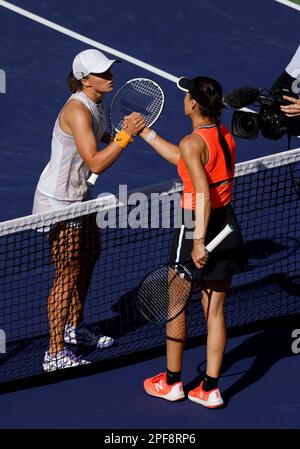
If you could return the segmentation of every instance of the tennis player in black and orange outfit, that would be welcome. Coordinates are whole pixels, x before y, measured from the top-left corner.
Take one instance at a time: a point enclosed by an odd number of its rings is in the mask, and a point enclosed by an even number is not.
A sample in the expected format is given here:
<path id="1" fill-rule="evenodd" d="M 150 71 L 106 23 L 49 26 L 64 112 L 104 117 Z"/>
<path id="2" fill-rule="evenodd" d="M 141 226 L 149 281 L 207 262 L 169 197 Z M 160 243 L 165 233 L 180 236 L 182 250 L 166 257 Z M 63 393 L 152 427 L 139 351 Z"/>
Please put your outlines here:
<path id="1" fill-rule="evenodd" d="M 176 166 L 183 183 L 182 205 L 184 218 L 183 225 L 175 233 L 170 259 L 171 263 L 185 261 L 192 257 L 197 270 L 202 269 L 202 304 L 207 324 L 207 365 L 204 379 L 198 387 L 188 393 L 188 398 L 197 403 L 214 409 L 224 404 L 218 387 L 218 383 L 226 342 L 226 328 L 224 314 L 224 302 L 234 274 L 243 270 L 246 261 L 242 236 L 232 206 L 232 179 L 234 175 L 235 159 L 235 142 L 228 129 L 220 123 L 222 108 L 222 89 L 219 83 L 211 78 L 199 76 L 193 79 L 179 78 L 178 87 L 186 92 L 184 101 L 185 115 L 191 119 L 193 131 L 181 140 L 179 146 L 174 145 L 157 135 L 154 130 L 147 128 L 139 135 L 147 142 L 163 157 Z M 148 394 L 173 401 L 185 398 L 181 378 L 182 360 L 186 337 L 186 327 L 185 312 L 167 324 L 167 371 L 145 380 L 144 387 Z M 208 257 L 205 252 L 205 245 L 215 237 L 227 224 L 234 225 L 236 230 Z M 187 228 L 191 219 L 195 219 L 192 230 Z"/>

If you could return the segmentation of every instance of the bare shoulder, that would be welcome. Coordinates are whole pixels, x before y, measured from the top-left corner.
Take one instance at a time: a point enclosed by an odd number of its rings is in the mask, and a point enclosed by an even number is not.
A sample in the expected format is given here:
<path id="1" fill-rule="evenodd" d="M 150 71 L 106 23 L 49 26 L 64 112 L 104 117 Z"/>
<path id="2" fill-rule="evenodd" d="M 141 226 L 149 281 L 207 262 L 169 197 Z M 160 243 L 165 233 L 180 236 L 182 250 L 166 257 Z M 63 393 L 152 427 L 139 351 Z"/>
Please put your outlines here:
<path id="1" fill-rule="evenodd" d="M 72 99 L 66 103 L 62 110 L 63 113 L 63 111 L 68 114 L 72 114 L 74 113 L 83 115 L 87 116 L 91 116 L 91 114 L 87 107 L 80 101 L 75 99 Z"/>
<path id="2" fill-rule="evenodd" d="M 86 106 L 81 102 L 77 100 L 73 100 L 68 101 L 65 105 L 61 111 L 60 116 L 60 121 L 63 123 L 70 124 L 70 122 L 78 121 L 78 120 L 82 121 L 87 122 L 90 124 L 92 120 L 92 117 L 90 112 Z"/>
<path id="3" fill-rule="evenodd" d="M 191 152 L 195 153 L 200 154 L 205 150 L 206 146 L 206 145 L 203 139 L 200 135 L 193 133 L 184 137 L 180 142 L 179 147 L 181 152 L 187 153 Z"/>

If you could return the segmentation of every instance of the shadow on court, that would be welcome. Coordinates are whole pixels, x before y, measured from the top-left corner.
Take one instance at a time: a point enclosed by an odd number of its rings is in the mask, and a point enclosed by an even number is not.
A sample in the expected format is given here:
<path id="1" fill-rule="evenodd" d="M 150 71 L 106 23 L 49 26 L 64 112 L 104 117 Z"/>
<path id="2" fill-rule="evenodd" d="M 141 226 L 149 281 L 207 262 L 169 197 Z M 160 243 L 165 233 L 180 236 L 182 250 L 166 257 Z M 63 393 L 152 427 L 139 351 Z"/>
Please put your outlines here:
<path id="1" fill-rule="evenodd" d="M 227 371 L 239 360 L 254 357 L 254 360 L 250 368 L 233 384 L 223 393 L 224 400 L 228 403 L 232 397 L 236 395 L 265 376 L 268 371 L 279 361 L 284 358 L 294 356 L 291 346 L 293 341 L 291 336 L 296 324 L 299 326 L 300 322 L 272 329 L 268 329 L 253 336 L 242 342 L 242 344 L 232 350 L 225 356 L 223 372 L 225 377 Z"/>
<path id="2" fill-rule="evenodd" d="M 120 337 L 128 333 L 136 330 L 142 326 L 148 324 L 145 318 L 141 314 L 137 307 L 136 302 L 136 290 L 131 290 L 122 296 L 117 303 L 112 306 L 112 311 L 118 314 L 118 315 L 114 317 L 98 323 L 95 327 L 95 331 L 106 333 L 113 332 L 113 337 Z"/>
<path id="3" fill-rule="evenodd" d="M 117 341 L 113 347 L 99 351 L 92 347 L 71 347 L 77 354 L 86 355 L 92 363 L 88 366 L 52 373 L 43 373 L 42 362 L 49 338 L 47 334 L 40 335 L 33 338 L 16 341 L 8 344 L 7 355 L 0 357 L 0 391 L 4 391 L 51 383 L 104 371 L 161 356 L 165 353 L 165 328 L 148 323 L 142 316 L 136 306 L 134 289 L 121 296 L 112 307 L 115 316 L 88 325 L 95 333 L 114 337 Z M 293 355 L 291 348 L 292 341 L 291 334 L 294 329 L 300 328 L 299 315 L 265 321 L 264 318 L 285 313 L 295 313 L 299 311 L 300 285 L 298 276 L 289 277 L 286 273 L 278 273 L 244 285 L 242 291 L 238 288 L 232 290 L 228 311 L 229 337 L 245 335 L 247 339 L 238 347 L 226 353 L 223 368 L 223 377 L 233 376 L 226 373 L 240 360 L 254 358 L 251 368 L 242 374 L 239 380 L 223 393 L 226 402 L 241 391 L 264 376 L 280 359 Z M 198 299 L 191 304 L 198 309 L 191 316 L 190 337 L 186 348 L 193 348 L 206 343 L 205 326 Z M 186 389 L 190 390 L 198 385 L 203 376 L 201 370 L 205 366 L 201 364 L 198 368 L 199 375 L 188 384 Z M 255 310 L 260 312 L 257 323 L 245 325 Z M 247 334 L 259 332 L 255 335 L 247 338 Z M 237 321 L 245 324 L 237 327 Z"/>
<path id="4" fill-rule="evenodd" d="M 236 347 L 225 354 L 222 371 L 221 378 L 231 377 L 240 374 L 239 379 L 223 392 L 222 395 L 226 406 L 232 398 L 265 376 L 268 371 L 278 362 L 282 359 L 295 356 L 291 347 L 293 342 L 292 333 L 294 329 L 300 328 L 300 315 L 288 319 L 286 318 L 264 324 L 265 328 L 264 330 L 257 328 L 258 333 L 246 339 Z M 205 363 L 203 362 L 197 366 L 198 374 L 184 389 L 188 391 L 198 386 L 204 375 Z M 250 358 L 254 359 L 250 368 L 245 371 L 227 374 L 239 361 Z M 234 337 L 236 333 L 233 329 L 228 332 L 229 337 Z M 254 327 L 251 331 L 255 331 Z"/>

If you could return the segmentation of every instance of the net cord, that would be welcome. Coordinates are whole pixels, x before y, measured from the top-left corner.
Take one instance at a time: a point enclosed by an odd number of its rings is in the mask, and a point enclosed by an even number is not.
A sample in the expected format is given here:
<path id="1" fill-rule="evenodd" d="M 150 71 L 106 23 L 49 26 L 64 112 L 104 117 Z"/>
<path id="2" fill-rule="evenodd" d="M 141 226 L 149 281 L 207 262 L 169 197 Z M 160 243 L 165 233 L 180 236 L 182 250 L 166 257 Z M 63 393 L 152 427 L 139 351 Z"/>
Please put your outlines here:
<path id="1" fill-rule="evenodd" d="M 62 221 L 76 218 L 81 216 L 122 206 L 115 195 L 110 194 L 105 196 L 101 196 L 96 199 L 73 205 L 43 214 L 30 215 L 7 221 L 0 223 L 0 236 L 3 236 L 31 229 L 39 229 Z M 266 170 L 272 169 L 277 167 L 295 163 L 300 161 L 300 148 L 295 149 L 236 164 L 234 178 L 244 176 Z M 128 195 L 138 191 L 150 196 L 151 192 L 160 192 L 163 196 L 182 191 L 182 184 L 179 178 L 169 180 L 169 181 L 148 186 L 128 192 Z"/>

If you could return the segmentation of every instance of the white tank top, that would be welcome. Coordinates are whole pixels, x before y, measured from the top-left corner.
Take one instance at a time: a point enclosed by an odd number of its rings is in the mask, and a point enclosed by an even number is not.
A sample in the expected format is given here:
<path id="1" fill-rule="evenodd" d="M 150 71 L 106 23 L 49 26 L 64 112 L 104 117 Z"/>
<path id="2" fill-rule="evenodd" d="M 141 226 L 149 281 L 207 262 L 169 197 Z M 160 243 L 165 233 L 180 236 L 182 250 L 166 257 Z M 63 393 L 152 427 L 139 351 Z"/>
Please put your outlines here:
<path id="1" fill-rule="evenodd" d="M 286 72 L 291 76 L 294 78 L 299 79 L 300 79 L 300 45 L 297 50 L 292 59 L 286 68 Z"/>
<path id="2" fill-rule="evenodd" d="M 49 162 L 43 171 L 38 182 L 37 189 L 43 194 L 55 199 L 69 201 L 82 201 L 88 189 L 86 182 L 91 172 L 78 151 L 73 137 L 65 133 L 59 126 L 59 115 L 55 123 L 53 131 L 51 149 L 51 157 Z M 83 93 L 80 91 L 71 95 L 67 102 L 71 100 L 77 100 L 84 104 L 91 112 L 93 123 L 93 129 L 96 139 L 98 149 L 106 127 L 106 122 L 104 106 L 103 102 L 96 104 Z"/>

